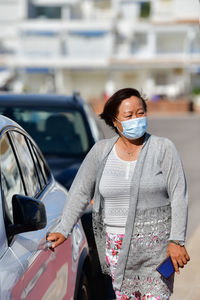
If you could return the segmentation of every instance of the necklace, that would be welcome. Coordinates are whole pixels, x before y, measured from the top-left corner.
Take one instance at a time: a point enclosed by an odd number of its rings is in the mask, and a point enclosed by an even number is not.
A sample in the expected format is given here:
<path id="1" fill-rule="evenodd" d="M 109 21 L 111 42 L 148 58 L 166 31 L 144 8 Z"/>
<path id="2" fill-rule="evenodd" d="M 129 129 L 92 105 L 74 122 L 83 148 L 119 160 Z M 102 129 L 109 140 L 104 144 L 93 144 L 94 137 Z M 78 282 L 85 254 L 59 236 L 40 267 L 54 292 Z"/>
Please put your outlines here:
<path id="1" fill-rule="evenodd" d="M 121 150 L 127 154 L 127 155 L 131 157 L 134 156 L 137 151 L 137 149 L 131 150 L 126 149 L 126 147 L 123 147 L 127 145 L 123 145 L 121 142 L 121 147 L 120 145 Z"/>
<path id="2" fill-rule="evenodd" d="M 127 152 L 127 153 L 129 156 L 133 156 L 134 152 L 135 151 L 129 151 L 131 152 Z"/>
<path id="3" fill-rule="evenodd" d="M 124 152 L 126 152 L 129 156 L 133 156 L 135 152 L 135 150 L 130 151 L 126 150 L 128 149 L 122 148 Z"/>

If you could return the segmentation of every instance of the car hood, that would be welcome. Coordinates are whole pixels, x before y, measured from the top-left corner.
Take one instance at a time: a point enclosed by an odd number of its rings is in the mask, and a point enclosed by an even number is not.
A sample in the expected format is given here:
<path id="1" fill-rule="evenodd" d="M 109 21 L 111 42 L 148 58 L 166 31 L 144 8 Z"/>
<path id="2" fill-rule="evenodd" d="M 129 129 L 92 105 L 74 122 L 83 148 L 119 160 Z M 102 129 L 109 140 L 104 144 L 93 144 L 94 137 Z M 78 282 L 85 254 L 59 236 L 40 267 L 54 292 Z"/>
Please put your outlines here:
<path id="1" fill-rule="evenodd" d="M 78 170 L 82 162 L 82 159 L 78 158 L 66 158 L 49 156 L 45 156 L 48 164 L 53 173 L 54 176 L 57 181 L 63 185 L 68 189 L 69 189 Z"/>

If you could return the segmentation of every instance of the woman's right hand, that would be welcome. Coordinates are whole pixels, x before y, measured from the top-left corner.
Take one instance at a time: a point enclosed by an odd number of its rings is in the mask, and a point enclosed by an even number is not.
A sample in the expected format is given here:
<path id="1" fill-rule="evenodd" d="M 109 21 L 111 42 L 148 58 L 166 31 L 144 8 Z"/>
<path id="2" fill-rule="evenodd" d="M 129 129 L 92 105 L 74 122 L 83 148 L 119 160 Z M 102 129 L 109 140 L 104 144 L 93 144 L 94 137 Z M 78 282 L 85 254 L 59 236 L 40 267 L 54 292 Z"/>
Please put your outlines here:
<path id="1" fill-rule="evenodd" d="M 167 249 L 167 256 L 170 256 L 172 260 L 173 266 L 174 264 L 175 272 L 178 274 L 180 274 L 179 268 L 183 268 L 187 263 L 190 259 L 190 258 L 184 246 L 177 245 L 173 243 L 170 242 Z"/>
<path id="2" fill-rule="evenodd" d="M 63 243 L 66 239 L 66 237 L 62 234 L 58 232 L 54 232 L 56 233 L 49 233 L 47 239 L 48 241 L 53 242 L 52 245 L 52 247 L 53 249 Z"/>

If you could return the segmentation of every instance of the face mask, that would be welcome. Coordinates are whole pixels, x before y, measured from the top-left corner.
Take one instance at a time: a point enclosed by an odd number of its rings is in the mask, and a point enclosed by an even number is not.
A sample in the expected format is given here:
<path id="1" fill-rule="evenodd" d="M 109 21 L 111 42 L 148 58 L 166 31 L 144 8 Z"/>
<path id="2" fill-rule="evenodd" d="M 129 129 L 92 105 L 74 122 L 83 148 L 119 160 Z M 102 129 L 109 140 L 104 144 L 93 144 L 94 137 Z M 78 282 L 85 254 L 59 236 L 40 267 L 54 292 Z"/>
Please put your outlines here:
<path id="1" fill-rule="evenodd" d="M 145 134 L 148 125 L 147 118 L 148 117 L 143 117 L 139 118 L 134 118 L 129 120 L 123 121 L 122 122 L 116 119 L 118 121 L 122 124 L 123 130 L 123 132 L 122 132 L 118 129 L 125 137 L 131 140 L 137 139 L 141 137 Z"/>

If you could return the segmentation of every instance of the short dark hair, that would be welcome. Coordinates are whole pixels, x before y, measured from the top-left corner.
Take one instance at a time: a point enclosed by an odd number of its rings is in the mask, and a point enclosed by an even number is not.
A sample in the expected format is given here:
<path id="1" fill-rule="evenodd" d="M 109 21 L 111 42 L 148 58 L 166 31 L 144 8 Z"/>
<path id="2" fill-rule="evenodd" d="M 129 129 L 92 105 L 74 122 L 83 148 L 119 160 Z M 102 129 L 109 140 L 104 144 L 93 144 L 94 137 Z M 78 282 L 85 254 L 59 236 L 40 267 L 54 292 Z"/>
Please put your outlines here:
<path id="1" fill-rule="evenodd" d="M 107 101 L 104 106 L 103 112 L 99 115 L 101 119 L 103 119 L 107 125 L 111 126 L 114 130 L 118 133 L 118 132 L 113 123 L 113 121 L 116 117 L 118 110 L 118 108 L 122 101 L 133 96 L 134 96 L 142 100 L 143 107 L 145 112 L 147 111 L 147 108 L 146 101 L 142 96 L 139 91 L 133 88 L 123 88 L 114 93 Z"/>

